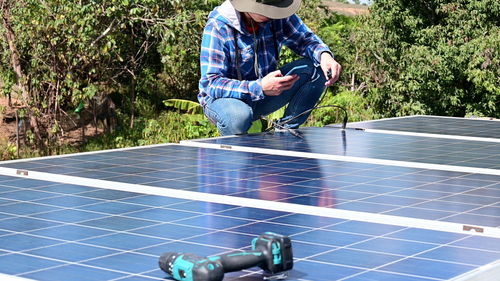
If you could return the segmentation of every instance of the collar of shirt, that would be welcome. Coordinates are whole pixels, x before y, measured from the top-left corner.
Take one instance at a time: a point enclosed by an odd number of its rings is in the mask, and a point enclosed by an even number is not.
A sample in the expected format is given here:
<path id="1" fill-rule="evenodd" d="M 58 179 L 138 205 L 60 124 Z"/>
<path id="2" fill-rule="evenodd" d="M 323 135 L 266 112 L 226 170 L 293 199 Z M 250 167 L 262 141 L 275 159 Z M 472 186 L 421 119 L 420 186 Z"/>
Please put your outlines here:
<path id="1" fill-rule="evenodd" d="M 244 18 L 244 23 L 247 30 L 249 32 L 253 34 L 255 34 L 259 31 L 260 27 L 260 24 L 255 22 L 251 19 L 242 14 L 243 20 Z"/>

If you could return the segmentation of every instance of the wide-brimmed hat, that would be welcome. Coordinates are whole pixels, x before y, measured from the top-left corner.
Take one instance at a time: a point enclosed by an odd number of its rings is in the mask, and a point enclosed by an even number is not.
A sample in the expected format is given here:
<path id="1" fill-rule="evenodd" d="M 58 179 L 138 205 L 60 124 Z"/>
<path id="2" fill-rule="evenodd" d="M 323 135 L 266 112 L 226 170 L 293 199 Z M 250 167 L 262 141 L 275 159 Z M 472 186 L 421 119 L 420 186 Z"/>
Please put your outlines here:
<path id="1" fill-rule="evenodd" d="M 294 14 L 300 7 L 302 0 L 230 0 L 231 3 L 236 10 L 240 12 L 249 12 L 259 14 L 267 17 L 273 19 L 279 19 L 288 17 Z"/>

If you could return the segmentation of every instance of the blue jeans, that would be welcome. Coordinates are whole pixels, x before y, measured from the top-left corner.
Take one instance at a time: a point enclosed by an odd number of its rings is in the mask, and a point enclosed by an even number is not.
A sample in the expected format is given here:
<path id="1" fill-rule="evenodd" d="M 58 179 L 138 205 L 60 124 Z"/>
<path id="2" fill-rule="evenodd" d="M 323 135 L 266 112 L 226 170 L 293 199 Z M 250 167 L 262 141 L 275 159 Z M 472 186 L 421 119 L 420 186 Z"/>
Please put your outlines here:
<path id="1" fill-rule="evenodd" d="M 251 126 L 252 122 L 275 111 L 288 104 L 283 117 L 281 120 L 288 120 L 314 107 L 322 94 L 325 88 L 326 79 L 320 67 L 315 67 L 313 63 L 310 59 L 301 59 L 285 65 L 281 68 L 281 72 L 284 74 L 294 67 L 300 65 L 307 65 L 307 73 L 299 74 L 300 78 L 293 86 L 293 87 L 277 96 L 267 96 L 261 100 L 253 102 L 247 102 L 233 98 L 221 98 L 213 100 L 204 106 L 204 110 L 205 114 L 217 127 L 221 135 L 226 135 L 245 134 Z M 306 121 L 310 113 L 301 116 L 289 122 L 286 126 L 290 128 L 297 128 Z"/>

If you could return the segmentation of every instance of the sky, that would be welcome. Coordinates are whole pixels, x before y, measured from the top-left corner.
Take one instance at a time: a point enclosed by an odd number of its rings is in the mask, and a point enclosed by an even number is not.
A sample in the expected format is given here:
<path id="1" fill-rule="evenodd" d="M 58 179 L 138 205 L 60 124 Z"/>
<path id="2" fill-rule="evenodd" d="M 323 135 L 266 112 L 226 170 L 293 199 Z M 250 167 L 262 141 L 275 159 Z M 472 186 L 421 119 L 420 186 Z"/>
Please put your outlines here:
<path id="1" fill-rule="evenodd" d="M 370 4 L 374 1 L 370 0 L 360 0 L 360 3 L 363 4 Z M 354 1 L 350 0 L 348 0 L 349 2 L 354 3 Z"/>

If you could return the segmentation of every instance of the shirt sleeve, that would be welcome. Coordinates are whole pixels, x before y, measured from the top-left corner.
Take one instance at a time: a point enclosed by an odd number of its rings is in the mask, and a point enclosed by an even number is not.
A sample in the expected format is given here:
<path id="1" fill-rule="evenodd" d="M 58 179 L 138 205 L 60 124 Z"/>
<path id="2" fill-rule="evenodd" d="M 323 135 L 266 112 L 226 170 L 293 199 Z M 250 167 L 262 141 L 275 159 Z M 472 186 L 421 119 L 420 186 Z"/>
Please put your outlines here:
<path id="1" fill-rule="evenodd" d="M 312 60 L 319 65 L 322 52 L 329 52 L 333 58 L 333 54 L 326 44 L 315 34 L 311 31 L 303 21 L 295 14 L 283 21 L 283 35 L 284 45 L 286 46 L 296 53 L 304 57 L 310 58 Z"/>
<path id="2" fill-rule="evenodd" d="M 219 26 L 216 20 L 208 21 L 203 33 L 200 57 L 201 77 L 199 85 L 200 91 L 214 99 L 221 98 L 232 98 L 256 101 L 264 98 L 260 79 L 251 81 L 246 80 L 240 81 L 232 77 L 236 71 L 234 61 L 234 39 L 233 30 L 228 30 L 229 27 Z"/>

